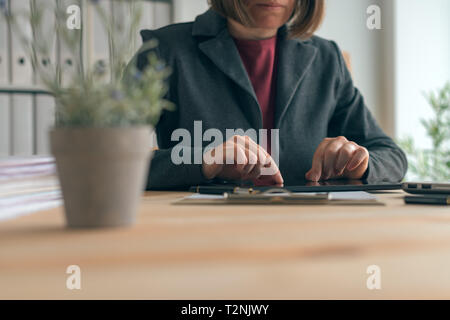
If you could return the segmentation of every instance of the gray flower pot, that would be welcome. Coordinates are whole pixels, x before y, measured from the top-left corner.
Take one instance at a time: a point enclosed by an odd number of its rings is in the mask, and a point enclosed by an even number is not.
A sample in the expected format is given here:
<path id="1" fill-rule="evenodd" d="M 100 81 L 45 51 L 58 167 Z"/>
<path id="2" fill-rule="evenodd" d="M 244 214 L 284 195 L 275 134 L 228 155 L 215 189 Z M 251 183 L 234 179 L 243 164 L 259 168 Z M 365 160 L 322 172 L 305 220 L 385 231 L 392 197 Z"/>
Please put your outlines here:
<path id="1" fill-rule="evenodd" d="M 141 127 L 121 128 L 57 128 L 50 132 L 50 140 L 52 153 L 56 161 L 57 170 L 64 200 L 65 214 L 68 227 L 73 228 L 94 228 L 128 226 L 136 222 L 137 210 L 147 177 L 152 151 L 150 147 L 151 141 L 151 128 L 146 126 Z"/>

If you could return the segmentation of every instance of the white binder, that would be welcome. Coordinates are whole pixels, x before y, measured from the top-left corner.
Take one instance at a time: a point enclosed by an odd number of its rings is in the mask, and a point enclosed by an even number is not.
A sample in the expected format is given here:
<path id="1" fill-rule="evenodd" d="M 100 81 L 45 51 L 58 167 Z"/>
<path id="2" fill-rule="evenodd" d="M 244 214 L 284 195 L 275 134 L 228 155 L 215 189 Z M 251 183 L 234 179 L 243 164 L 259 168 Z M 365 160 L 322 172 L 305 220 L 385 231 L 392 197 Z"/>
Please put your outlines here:
<path id="1" fill-rule="evenodd" d="M 33 99 L 31 95 L 27 94 L 12 94 L 12 119 L 11 123 L 12 127 L 12 154 L 20 156 L 29 156 L 34 154 L 34 145 L 33 134 L 34 130 L 33 125 Z"/>
<path id="2" fill-rule="evenodd" d="M 155 5 L 154 1 L 150 0 L 137 0 L 136 4 L 140 11 L 141 16 L 140 17 L 140 21 L 136 33 L 134 41 L 134 48 L 133 53 L 136 54 L 143 44 L 141 33 L 142 30 L 150 30 L 154 29 L 155 23 Z"/>
<path id="3" fill-rule="evenodd" d="M 43 85 L 40 72 L 46 73 L 46 78 L 53 79 L 56 73 L 57 57 L 56 46 L 57 46 L 55 10 L 56 6 L 56 2 L 47 0 L 43 4 L 43 9 L 42 25 L 38 30 L 34 30 L 35 41 L 39 43 L 45 44 L 45 48 L 47 48 L 48 52 L 42 53 L 38 53 L 37 61 L 40 71 L 34 75 L 35 84 L 42 88 Z M 42 5 L 39 1 L 40 0 L 34 1 L 36 6 Z"/>
<path id="4" fill-rule="evenodd" d="M 11 30 L 11 51 L 12 75 L 11 73 L 12 84 L 18 86 L 31 86 L 33 82 L 33 71 L 31 62 L 28 57 L 25 50 L 22 45 L 18 33 Z M 10 8 L 13 13 L 17 15 L 17 26 L 21 28 L 21 33 L 27 38 L 31 40 L 33 36 L 31 26 L 27 17 L 30 15 L 30 4 L 29 0 L 12 0 L 10 3 Z"/>
<path id="5" fill-rule="evenodd" d="M 195 20 L 196 16 L 205 12 L 209 7 L 208 2 L 205 0 L 172 0 L 173 6 L 173 23 L 177 23 L 188 22 Z"/>
<path id="6" fill-rule="evenodd" d="M 127 53 L 127 55 L 124 62 L 126 63 L 131 59 L 135 52 L 138 41 L 138 33 L 130 35 L 130 29 L 134 22 L 132 14 L 133 14 L 137 11 L 142 13 L 141 1 L 111 1 L 112 5 L 112 18 L 115 26 L 115 31 L 112 36 L 116 50 L 120 50 Z"/>
<path id="7" fill-rule="evenodd" d="M 69 85 L 74 76 L 79 71 L 76 66 L 76 57 L 77 53 L 70 49 L 61 38 L 62 37 L 57 37 L 57 57 L 59 65 L 62 71 L 61 78 L 61 85 Z M 79 0 L 57 0 L 58 10 L 62 10 L 62 11 L 67 13 L 67 8 L 72 5 L 76 5 L 83 9 L 83 3 Z M 84 24 L 80 27 L 84 28 Z M 72 32 L 77 32 L 76 30 Z"/>
<path id="8" fill-rule="evenodd" d="M 51 79 L 55 76 L 57 60 L 56 47 L 57 41 L 55 27 L 55 10 L 56 2 L 52 1 L 48 1 L 44 4 L 46 5 L 43 18 L 43 23 L 40 29 L 34 31 L 35 36 L 35 40 L 43 43 L 47 42 L 48 52 L 45 53 L 38 56 L 38 62 L 40 65 L 41 72 L 45 72 L 48 78 Z M 36 154 L 41 155 L 50 155 L 48 131 L 50 127 L 54 125 L 54 119 L 55 105 L 53 97 L 46 95 L 36 95 L 34 99 L 34 110 L 35 114 L 34 121 L 34 144 L 33 148 Z M 35 74 L 35 81 L 38 86 L 43 86 L 42 80 L 39 74 Z M 39 5 L 39 4 L 36 0 L 36 4 Z"/>
<path id="9" fill-rule="evenodd" d="M 33 99 L 31 95 L 27 94 L 13 94 L 11 99 L 10 114 L 11 117 L 10 128 L 12 142 L 11 149 L 12 155 L 16 155 L 29 156 L 33 154 Z M 31 87 L 33 84 L 33 72 L 32 65 L 21 42 L 17 32 L 12 27 L 11 32 L 11 75 L 12 85 L 19 88 L 24 87 Z M 10 2 L 10 9 L 17 17 L 17 26 L 21 28 L 21 34 L 31 40 L 33 35 L 29 21 L 30 9 L 30 0 L 14 0 Z"/>
<path id="10" fill-rule="evenodd" d="M 153 29 L 155 25 L 155 5 L 154 1 L 140 1 L 142 5 L 142 14 L 140 24 L 140 28 L 143 29 Z"/>
<path id="11" fill-rule="evenodd" d="M 10 133 L 9 135 L 10 128 L 9 124 L 10 120 L 10 96 L 7 94 L 0 94 L 0 157 L 6 156 L 10 155 Z M 0 86 L 5 86 L 9 85 L 9 68 L 10 64 L 9 53 L 9 45 L 8 26 L 6 20 L 0 15 Z"/>
<path id="12" fill-rule="evenodd" d="M 87 10 L 88 16 L 89 55 L 89 64 L 90 68 L 99 68 L 104 70 L 104 75 L 102 79 L 108 81 L 110 78 L 110 73 L 109 62 L 110 58 L 109 51 L 109 37 L 99 14 L 95 6 L 99 6 L 102 11 L 108 16 L 110 16 L 112 7 L 110 0 L 100 0 L 95 3 L 89 2 Z"/>
<path id="13" fill-rule="evenodd" d="M 9 47 L 8 43 L 9 38 L 8 33 L 8 25 L 5 18 L 0 14 L 0 87 L 9 83 L 9 67 L 10 63 L 9 58 Z"/>
<path id="14" fill-rule="evenodd" d="M 0 94 L 0 157 L 9 156 L 10 154 L 10 125 L 9 127 L 10 119 L 10 96 L 7 94 Z"/>
<path id="15" fill-rule="evenodd" d="M 167 25 L 172 23 L 172 7 L 170 2 L 163 2 L 157 1 L 156 3 L 155 1 L 154 18 L 154 28 L 160 28 Z"/>
<path id="16" fill-rule="evenodd" d="M 37 95 L 35 99 L 36 107 L 36 128 L 35 133 L 36 141 L 36 147 L 35 147 L 37 155 L 50 155 L 49 138 L 49 131 L 54 127 L 55 121 L 55 101 L 53 97 L 48 95 Z"/>

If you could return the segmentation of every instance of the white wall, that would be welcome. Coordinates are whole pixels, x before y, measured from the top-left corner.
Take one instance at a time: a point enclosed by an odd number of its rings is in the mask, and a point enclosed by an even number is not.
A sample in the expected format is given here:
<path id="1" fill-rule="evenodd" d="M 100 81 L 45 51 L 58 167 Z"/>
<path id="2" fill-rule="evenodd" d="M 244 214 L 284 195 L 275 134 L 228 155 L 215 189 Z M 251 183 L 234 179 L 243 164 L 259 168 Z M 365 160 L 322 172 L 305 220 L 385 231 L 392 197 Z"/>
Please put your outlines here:
<path id="1" fill-rule="evenodd" d="M 322 26 L 317 33 L 317 35 L 336 41 L 342 50 L 350 53 L 352 62 L 353 76 L 355 84 L 362 93 L 370 110 L 373 112 L 377 119 L 381 119 L 381 102 L 380 95 L 381 85 L 380 52 L 382 49 L 382 34 L 379 30 L 371 31 L 366 26 L 366 19 L 367 21 L 366 8 L 375 2 L 371 0 L 326 0 L 326 15 Z"/>
<path id="2" fill-rule="evenodd" d="M 420 147 L 427 147 L 429 143 L 425 131 L 420 123 L 420 118 L 426 118 L 430 113 L 431 109 L 422 93 L 442 87 L 450 78 L 450 0 L 327 0 L 327 15 L 318 35 L 337 41 L 342 49 L 350 52 L 352 59 L 354 81 L 365 97 L 367 104 L 387 133 L 397 138 L 412 135 Z M 369 31 L 366 26 L 366 8 L 372 4 L 378 4 L 382 10 L 382 30 Z"/>
<path id="3" fill-rule="evenodd" d="M 208 9 L 208 5 L 207 0 L 173 0 L 174 4 L 174 20 L 176 23 L 193 21 L 198 14 L 204 13 Z"/>
<path id="4" fill-rule="evenodd" d="M 395 84 L 396 88 L 395 102 L 396 106 L 396 133 L 401 137 L 408 134 L 413 136 L 421 147 L 429 147 L 429 142 L 425 137 L 425 131 L 420 123 L 420 118 L 427 118 L 430 113 L 431 109 L 423 95 L 424 92 L 432 91 L 442 87 L 446 81 L 450 81 L 450 0 L 397 0 L 395 9 L 397 18 L 395 23 L 396 33 L 396 39 L 395 50 L 397 59 L 395 68 L 396 78 Z"/>

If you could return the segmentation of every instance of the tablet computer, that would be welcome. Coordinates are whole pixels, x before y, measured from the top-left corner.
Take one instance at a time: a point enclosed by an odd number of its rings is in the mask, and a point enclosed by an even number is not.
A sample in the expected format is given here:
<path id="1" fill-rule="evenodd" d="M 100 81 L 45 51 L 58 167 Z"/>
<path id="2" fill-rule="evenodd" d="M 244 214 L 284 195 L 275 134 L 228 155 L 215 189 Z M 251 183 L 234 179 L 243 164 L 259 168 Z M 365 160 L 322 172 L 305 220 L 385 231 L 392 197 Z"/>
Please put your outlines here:
<path id="1" fill-rule="evenodd" d="M 443 183 L 421 182 L 407 182 L 402 184 L 402 189 L 407 192 L 411 194 L 441 194 L 450 195 L 450 183 Z"/>
<path id="2" fill-rule="evenodd" d="M 377 182 L 371 181 L 371 182 L 364 180 L 340 180 L 332 180 L 315 182 L 307 181 L 303 181 L 294 185 L 286 185 L 282 187 L 292 192 L 298 193 L 309 192 L 329 192 L 352 191 L 376 191 L 399 190 L 401 189 L 402 185 L 401 183 L 397 183 L 378 181 Z M 265 189 L 271 187 L 254 187 Z"/>

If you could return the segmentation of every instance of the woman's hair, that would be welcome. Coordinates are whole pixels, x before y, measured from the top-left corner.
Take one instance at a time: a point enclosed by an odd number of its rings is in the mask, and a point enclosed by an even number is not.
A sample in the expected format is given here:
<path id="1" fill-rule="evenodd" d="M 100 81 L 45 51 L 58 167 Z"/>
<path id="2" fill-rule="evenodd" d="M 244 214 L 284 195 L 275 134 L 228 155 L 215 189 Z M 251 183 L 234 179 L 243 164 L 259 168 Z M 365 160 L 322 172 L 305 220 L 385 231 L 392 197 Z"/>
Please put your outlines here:
<path id="1" fill-rule="evenodd" d="M 298 0 L 292 16 L 289 22 L 290 37 L 306 39 L 312 36 L 321 24 L 325 9 L 324 0 Z M 211 8 L 223 16 L 228 17 L 246 26 L 252 26 L 252 20 L 248 12 L 247 12 L 244 0 L 208 0 L 211 6 Z"/>

